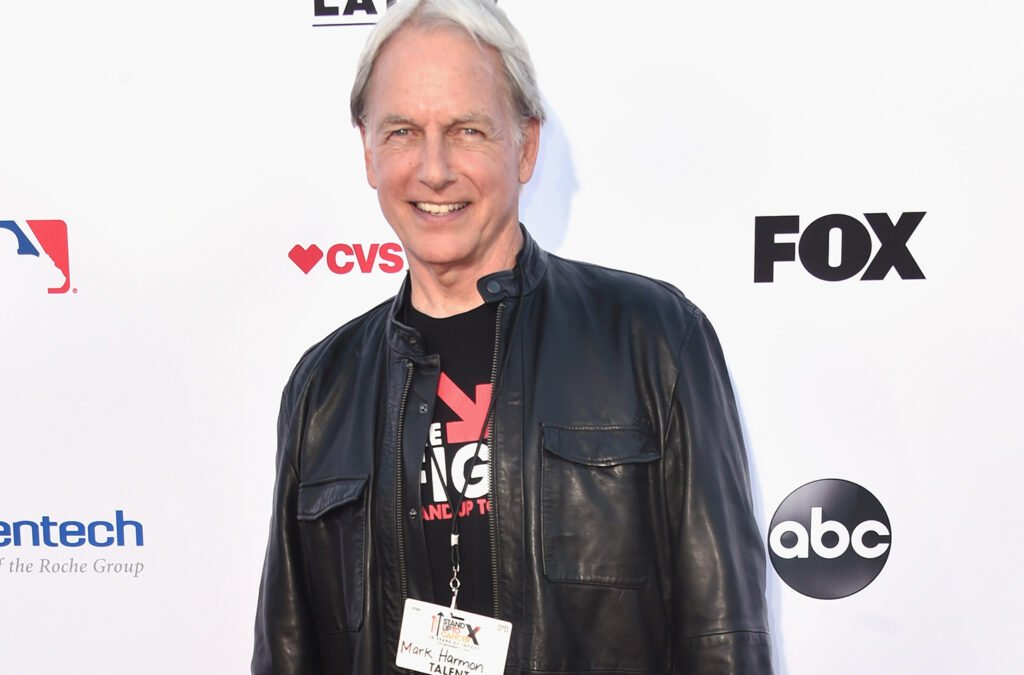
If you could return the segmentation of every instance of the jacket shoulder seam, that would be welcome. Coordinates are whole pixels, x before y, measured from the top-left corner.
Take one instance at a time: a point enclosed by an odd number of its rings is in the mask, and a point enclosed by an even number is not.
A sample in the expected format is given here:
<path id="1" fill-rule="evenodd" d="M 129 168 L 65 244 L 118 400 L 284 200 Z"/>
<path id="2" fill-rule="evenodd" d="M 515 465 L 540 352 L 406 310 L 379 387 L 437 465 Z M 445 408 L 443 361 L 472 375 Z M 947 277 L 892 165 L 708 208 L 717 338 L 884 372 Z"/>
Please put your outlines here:
<path id="1" fill-rule="evenodd" d="M 722 631 L 706 633 L 690 636 L 684 639 L 691 640 L 697 640 L 705 638 L 735 635 L 769 635 L 769 631 L 759 630 L 736 630 L 732 631 Z"/>
<path id="2" fill-rule="evenodd" d="M 344 330 L 353 328 L 360 324 L 364 324 L 373 319 L 375 314 L 391 303 L 393 299 L 389 299 L 341 326 L 307 349 L 299 359 L 288 381 L 289 388 L 293 387 L 297 382 L 301 381 L 301 392 L 297 399 L 301 399 L 318 369 L 320 362 L 324 359 L 332 344 Z M 366 327 L 358 326 L 360 332 Z"/>
<path id="3" fill-rule="evenodd" d="M 704 321 L 705 317 L 702 311 L 695 305 L 691 305 L 692 319 L 689 323 L 681 340 L 676 359 L 676 365 L 677 371 L 670 394 L 669 401 L 674 400 L 678 392 L 679 384 L 683 374 L 682 362 L 685 354 L 698 325 Z M 670 404 L 670 414 L 665 427 L 662 442 L 667 443 L 669 430 L 676 412 L 676 407 Z"/>
<path id="4" fill-rule="evenodd" d="M 298 360 L 286 384 L 281 410 L 287 409 L 287 417 L 289 424 L 293 424 L 293 416 L 296 403 L 304 399 L 315 378 L 321 363 L 332 344 L 342 332 L 362 323 L 358 328 L 360 332 L 365 329 L 365 324 L 374 318 L 375 314 L 390 305 L 394 298 L 381 303 L 359 316 L 347 322 L 307 349 Z M 288 461 L 291 469 L 297 476 L 301 475 L 301 468 L 298 464 L 299 448 L 295 447 L 294 457 L 289 454 Z"/>

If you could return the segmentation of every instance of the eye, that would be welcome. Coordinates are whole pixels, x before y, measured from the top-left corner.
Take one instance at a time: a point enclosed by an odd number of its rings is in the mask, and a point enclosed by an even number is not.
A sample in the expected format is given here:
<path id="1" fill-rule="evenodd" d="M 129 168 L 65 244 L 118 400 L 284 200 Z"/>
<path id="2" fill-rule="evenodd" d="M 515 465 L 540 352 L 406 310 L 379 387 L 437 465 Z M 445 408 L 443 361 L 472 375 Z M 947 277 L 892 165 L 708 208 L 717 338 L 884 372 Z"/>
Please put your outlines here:
<path id="1" fill-rule="evenodd" d="M 481 129 L 474 127 L 459 127 L 456 132 L 458 138 L 467 142 L 480 142 L 485 140 L 488 136 Z"/>
<path id="2" fill-rule="evenodd" d="M 402 140 L 410 138 L 413 134 L 413 129 L 406 127 L 399 127 L 387 131 L 385 138 L 388 140 Z"/>

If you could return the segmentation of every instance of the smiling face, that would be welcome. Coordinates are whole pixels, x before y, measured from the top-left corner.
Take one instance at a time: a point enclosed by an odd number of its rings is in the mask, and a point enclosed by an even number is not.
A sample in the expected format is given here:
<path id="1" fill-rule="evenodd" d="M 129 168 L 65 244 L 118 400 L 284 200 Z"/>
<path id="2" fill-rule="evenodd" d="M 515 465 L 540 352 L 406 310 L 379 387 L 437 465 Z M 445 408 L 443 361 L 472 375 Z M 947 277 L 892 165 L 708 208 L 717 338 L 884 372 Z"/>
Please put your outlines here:
<path id="1" fill-rule="evenodd" d="M 479 46 L 461 30 L 445 27 L 400 29 L 382 49 L 374 66 L 365 115 L 361 126 L 368 182 L 377 190 L 382 212 L 402 242 L 412 270 L 428 266 L 436 274 L 461 269 L 479 276 L 508 267 L 518 239 L 518 188 L 532 176 L 539 138 L 539 123 L 532 119 L 522 130 L 524 141 L 518 142 L 519 120 L 512 115 L 500 59 L 495 49 Z"/>

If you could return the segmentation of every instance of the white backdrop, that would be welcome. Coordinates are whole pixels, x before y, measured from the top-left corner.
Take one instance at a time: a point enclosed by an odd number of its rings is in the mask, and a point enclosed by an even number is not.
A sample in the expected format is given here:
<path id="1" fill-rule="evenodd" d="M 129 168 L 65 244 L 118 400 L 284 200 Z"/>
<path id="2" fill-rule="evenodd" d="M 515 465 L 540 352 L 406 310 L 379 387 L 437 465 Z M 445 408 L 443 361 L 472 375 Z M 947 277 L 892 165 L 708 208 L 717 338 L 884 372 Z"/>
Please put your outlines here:
<path id="1" fill-rule="evenodd" d="M 538 173 L 523 197 L 523 220 L 543 245 L 562 255 L 664 278 L 681 288 L 715 321 L 728 357 L 747 428 L 759 516 L 764 530 L 780 502 L 798 486 L 821 477 L 850 479 L 875 493 L 892 519 L 892 547 L 886 567 L 872 585 L 844 600 L 819 601 L 794 592 L 768 568 L 778 674 L 1010 673 L 1015 641 L 1024 627 L 1016 520 L 1024 465 L 1019 417 L 1023 312 L 1017 259 L 1024 243 L 1019 193 L 1024 180 L 1024 46 L 1017 3 L 866 2 L 688 3 L 500 0 L 530 44 L 550 113 Z M 13 229 L 0 230 L 0 520 L 111 521 L 116 510 L 144 525 L 144 546 L 101 547 L 0 546 L 0 671 L 17 675 L 248 673 L 255 600 L 270 510 L 276 414 L 280 389 L 301 352 L 333 328 L 394 293 L 402 275 L 380 270 L 334 274 L 322 260 L 305 275 L 288 256 L 293 247 L 371 246 L 395 241 L 364 179 L 358 135 L 347 122 L 347 92 L 367 26 L 314 27 L 313 0 L 148 3 L 8 0 L 0 9 L 0 221 L 12 221 L 43 255 L 19 255 Z M 810 275 L 799 262 L 776 262 L 774 283 L 753 283 L 754 223 L 757 216 L 796 215 L 803 229 L 820 215 L 927 212 L 907 246 L 927 279 L 825 282 Z M 64 280 L 27 222 L 36 219 L 67 222 L 71 289 L 47 294 Z M 99 559 L 144 566 L 138 576 L 95 572 Z M 42 560 L 85 564 L 86 573 L 41 573 Z"/>

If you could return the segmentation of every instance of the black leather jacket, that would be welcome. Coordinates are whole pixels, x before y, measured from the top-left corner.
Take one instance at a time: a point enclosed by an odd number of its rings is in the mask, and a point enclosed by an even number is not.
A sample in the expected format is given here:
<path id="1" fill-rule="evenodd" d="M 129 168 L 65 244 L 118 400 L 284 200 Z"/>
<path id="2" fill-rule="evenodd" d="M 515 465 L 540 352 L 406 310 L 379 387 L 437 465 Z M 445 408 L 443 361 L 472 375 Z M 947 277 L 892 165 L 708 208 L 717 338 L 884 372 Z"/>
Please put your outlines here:
<path id="1" fill-rule="evenodd" d="M 506 673 L 614 674 L 771 673 L 764 593 L 764 552 L 752 512 L 745 454 L 733 394 L 717 338 L 702 313 L 671 286 L 642 277 L 561 259 L 543 251 L 527 236 L 516 269 L 487 276 L 477 285 L 485 301 L 499 303 L 498 351 L 512 350 L 495 410 L 491 459 L 493 506 L 491 520 L 494 614 L 514 624 Z M 425 354 L 414 331 L 395 319 L 403 294 L 338 329 L 303 356 L 284 391 L 279 421 L 278 463 L 273 516 L 258 605 L 252 672 L 258 675 L 374 675 L 399 672 L 393 664 L 405 598 L 430 598 L 432 586 L 419 510 L 420 470 L 439 377 L 438 357 Z"/>

